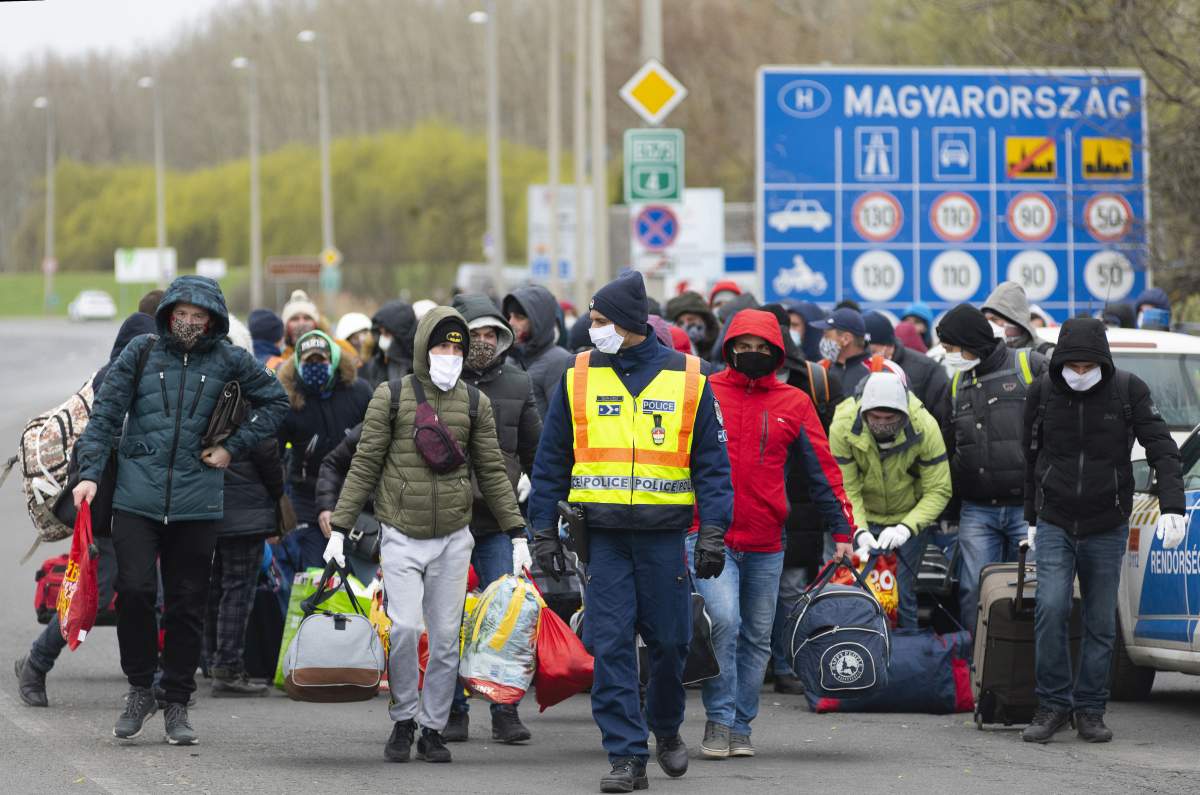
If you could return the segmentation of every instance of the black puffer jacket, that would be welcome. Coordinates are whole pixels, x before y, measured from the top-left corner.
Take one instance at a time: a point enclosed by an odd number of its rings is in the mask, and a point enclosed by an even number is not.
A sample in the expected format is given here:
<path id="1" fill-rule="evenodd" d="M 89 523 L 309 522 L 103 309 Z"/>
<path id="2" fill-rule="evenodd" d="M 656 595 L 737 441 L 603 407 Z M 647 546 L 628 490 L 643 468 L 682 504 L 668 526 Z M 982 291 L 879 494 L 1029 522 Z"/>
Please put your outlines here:
<path id="1" fill-rule="evenodd" d="M 948 518 L 957 517 L 960 500 L 995 506 L 1023 504 L 1025 462 L 1022 435 L 1026 395 L 1029 389 L 1021 362 L 1022 355 L 1026 357 L 1029 375 L 1035 379 L 1047 371 L 1047 358 L 1029 350 L 1017 351 L 995 339 L 993 350 L 971 371 L 956 375 L 951 387 L 949 428 L 945 434 L 955 496 L 946 514 Z"/>
<path id="2" fill-rule="evenodd" d="M 1146 451 L 1147 459 L 1157 474 L 1161 513 L 1185 514 L 1185 503 L 1179 451 L 1154 403 L 1149 388 L 1138 376 L 1115 369 L 1102 321 L 1089 318 L 1073 318 L 1064 323 L 1047 373 L 1033 383 L 1025 405 L 1023 444 L 1026 456 L 1025 519 L 1032 523 L 1039 519 L 1062 527 L 1078 537 L 1108 531 L 1127 523 L 1132 509 L 1133 481 L 1130 453 L 1134 436 Z M 1102 380 L 1087 392 L 1076 392 L 1067 385 L 1061 374 L 1065 362 L 1098 362 L 1102 371 Z M 1127 379 L 1128 417 L 1118 381 Z"/>
<path id="3" fill-rule="evenodd" d="M 371 357 L 361 368 L 359 376 L 366 380 L 372 391 L 382 382 L 399 379 L 412 372 L 414 338 L 417 322 L 415 314 L 410 304 L 401 300 L 394 300 L 383 305 L 372 318 L 373 331 L 386 330 L 392 335 L 394 340 L 391 348 L 385 353 L 377 347 Z"/>
<path id="4" fill-rule="evenodd" d="M 276 533 L 276 504 L 284 492 L 283 472 L 277 442 L 273 439 L 266 439 L 244 457 L 232 462 L 225 472 L 225 514 L 217 532 L 220 537 L 269 537 Z"/>
<path id="5" fill-rule="evenodd" d="M 509 477 L 515 489 L 520 473 L 531 473 L 542 427 L 541 420 L 534 399 L 529 375 L 513 362 L 507 360 L 506 353 L 513 339 L 511 330 L 499 314 L 491 300 L 482 295 L 459 295 L 454 300 L 452 306 L 459 311 L 472 329 L 485 325 L 499 329 L 500 350 L 496 360 L 482 371 L 465 368 L 462 375 L 466 382 L 475 386 L 491 400 L 499 443 Z M 502 531 L 473 478 L 475 496 L 471 529 L 476 537 Z"/>
<path id="6" fill-rule="evenodd" d="M 539 285 L 518 288 L 503 299 L 503 312 L 506 317 L 515 312 L 526 316 L 530 322 L 530 338 L 523 343 L 514 344 L 511 355 L 526 371 L 532 384 L 534 398 L 540 417 L 544 417 L 549 402 L 573 358 L 572 354 L 557 345 L 559 330 L 557 319 L 558 304 L 555 298 L 546 288 Z"/>
<path id="7" fill-rule="evenodd" d="M 315 500 L 317 513 L 335 510 L 339 496 L 359 441 L 361 437 L 362 424 L 360 423 L 347 431 L 344 439 L 325 456 L 320 465 L 318 475 Z M 363 510 L 373 514 L 373 502 L 368 501 Z"/>

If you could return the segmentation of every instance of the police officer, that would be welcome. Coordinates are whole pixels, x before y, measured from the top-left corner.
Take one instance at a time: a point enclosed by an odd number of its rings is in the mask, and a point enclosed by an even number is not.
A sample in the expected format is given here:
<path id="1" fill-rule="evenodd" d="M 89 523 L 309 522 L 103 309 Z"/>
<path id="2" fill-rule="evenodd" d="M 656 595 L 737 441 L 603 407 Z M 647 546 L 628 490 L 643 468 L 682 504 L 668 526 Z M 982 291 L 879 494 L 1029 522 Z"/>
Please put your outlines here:
<path id="1" fill-rule="evenodd" d="M 550 402 L 533 470 L 529 520 L 534 532 L 534 554 L 544 571 L 561 570 L 562 551 L 557 530 L 557 501 L 565 500 L 584 509 L 590 534 L 585 637 L 596 658 L 591 706 L 613 769 L 600 780 L 602 792 L 627 792 L 647 787 L 648 731 L 655 733 L 657 762 L 670 777 L 683 776 L 688 766 L 687 748 L 679 734 L 686 702 L 682 674 L 691 635 L 690 580 L 685 561 L 685 535 L 698 506 L 699 528 L 694 571 L 698 578 L 718 577 L 725 564 L 724 534 L 731 520 L 733 497 L 721 414 L 698 358 L 663 347 L 648 329 L 645 287 L 640 273 L 629 272 L 600 289 L 592 299 L 590 336 L 596 350 L 578 354 Z M 636 633 L 648 646 L 650 673 L 644 717 L 639 702 Z"/>

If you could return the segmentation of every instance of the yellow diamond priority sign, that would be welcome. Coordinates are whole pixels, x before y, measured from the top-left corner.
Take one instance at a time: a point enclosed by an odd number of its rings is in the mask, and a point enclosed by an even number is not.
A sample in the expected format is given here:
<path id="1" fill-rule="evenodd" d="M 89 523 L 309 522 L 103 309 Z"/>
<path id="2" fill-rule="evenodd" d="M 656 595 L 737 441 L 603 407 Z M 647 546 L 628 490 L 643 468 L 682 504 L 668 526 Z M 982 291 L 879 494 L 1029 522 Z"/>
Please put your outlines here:
<path id="1" fill-rule="evenodd" d="M 335 247 L 332 246 L 322 251 L 320 256 L 322 268 L 336 268 L 342 263 L 343 259 L 341 252 Z"/>
<path id="2" fill-rule="evenodd" d="M 680 104 L 687 95 L 687 90 L 664 66 L 655 59 L 649 59 L 620 90 L 620 97 L 649 124 L 658 125 Z"/>

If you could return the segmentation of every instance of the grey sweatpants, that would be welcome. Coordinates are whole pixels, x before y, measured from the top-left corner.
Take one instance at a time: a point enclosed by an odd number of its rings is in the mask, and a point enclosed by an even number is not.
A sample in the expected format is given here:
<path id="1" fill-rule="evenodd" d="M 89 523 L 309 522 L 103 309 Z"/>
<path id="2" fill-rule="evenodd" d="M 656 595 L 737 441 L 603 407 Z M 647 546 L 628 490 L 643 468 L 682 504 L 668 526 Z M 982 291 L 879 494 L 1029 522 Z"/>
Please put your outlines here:
<path id="1" fill-rule="evenodd" d="M 469 566 L 474 543 L 470 529 L 465 527 L 447 536 L 433 539 L 415 539 L 384 523 L 382 527 L 381 558 L 388 615 L 391 622 L 388 673 L 391 696 L 389 715 L 394 722 L 416 718 L 420 726 L 440 732 L 445 728 L 454 695 L 458 687 L 459 643 Z M 418 686 L 418 643 L 423 630 L 428 633 L 429 658 L 419 699 Z"/>

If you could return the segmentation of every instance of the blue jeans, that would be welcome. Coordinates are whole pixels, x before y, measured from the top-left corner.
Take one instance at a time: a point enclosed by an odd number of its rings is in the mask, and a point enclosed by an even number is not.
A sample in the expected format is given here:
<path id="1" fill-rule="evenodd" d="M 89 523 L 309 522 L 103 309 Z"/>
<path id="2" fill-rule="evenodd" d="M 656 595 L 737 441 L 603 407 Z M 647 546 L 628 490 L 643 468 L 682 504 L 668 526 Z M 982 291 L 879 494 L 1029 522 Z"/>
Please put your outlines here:
<path id="1" fill-rule="evenodd" d="M 476 537 L 471 559 L 482 590 L 506 574 L 513 574 L 513 550 L 511 539 L 503 531 Z M 467 712 L 469 708 L 468 699 L 461 685 L 456 691 L 452 706 L 452 712 Z M 499 705 L 492 704 L 491 709 L 493 713 L 498 709 Z"/>
<path id="2" fill-rule="evenodd" d="M 32 668 L 44 674 L 50 671 L 67 643 L 62 636 L 58 615 L 56 612 L 32 645 L 29 655 L 29 661 Z M 98 596 L 99 609 L 105 610 L 112 602 L 117 573 L 116 554 L 111 537 L 95 537 L 94 541 L 99 550 L 99 556 L 97 564 Z"/>
<path id="3" fill-rule="evenodd" d="M 784 552 L 739 552 L 726 547 L 725 565 L 720 577 L 695 581 L 698 591 L 704 598 L 707 611 L 712 621 L 712 638 L 721 674 L 702 683 L 702 694 L 708 720 L 730 728 L 733 733 L 750 735 L 750 724 L 756 716 L 767 662 L 771 655 L 771 636 L 783 565 Z M 694 568 L 696 534 L 690 534 L 687 545 L 690 568 Z"/>
<path id="4" fill-rule="evenodd" d="M 773 670 L 776 675 L 794 675 L 790 654 L 786 640 L 786 628 L 788 616 L 800 597 L 809 580 L 809 572 L 807 567 L 789 567 L 783 569 L 780 579 L 774 622 L 772 629 L 772 644 Z"/>
<path id="5" fill-rule="evenodd" d="M 612 762 L 624 756 L 648 760 L 648 731 L 663 739 L 677 735 L 683 722 L 686 698 L 682 677 L 691 637 L 691 591 L 686 569 L 685 531 L 614 530 L 594 529 L 591 534 L 586 613 L 584 621 L 585 643 L 593 650 L 595 661 L 591 701 L 593 716 L 602 734 L 602 743 Z M 639 701 L 639 680 L 635 634 L 640 634 L 647 647 L 650 668 L 644 712 Z"/>
<path id="6" fill-rule="evenodd" d="M 963 625 L 974 634 L 977 618 L 980 572 L 984 566 L 991 563 L 1016 561 L 1019 542 L 1027 537 L 1028 525 L 1024 518 L 1023 506 L 993 506 L 963 501 L 959 522 L 958 541 L 961 552 L 960 597 L 960 611 Z"/>
<path id="7" fill-rule="evenodd" d="M 1035 625 L 1036 653 L 1036 693 L 1040 705 L 1056 709 L 1104 712 L 1109 693 L 1107 685 L 1116 631 L 1116 609 L 1121 566 L 1128 536 L 1128 526 L 1077 538 L 1061 527 L 1039 521 L 1036 540 L 1038 562 Z M 1078 672 L 1072 689 L 1072 663 L 1069 642 L 1069 628 L 1073 598 L 1073 583 L 1077 574 L 1079 579 L 1082 599 L 1083 636 L 1079 651 Z"/>

